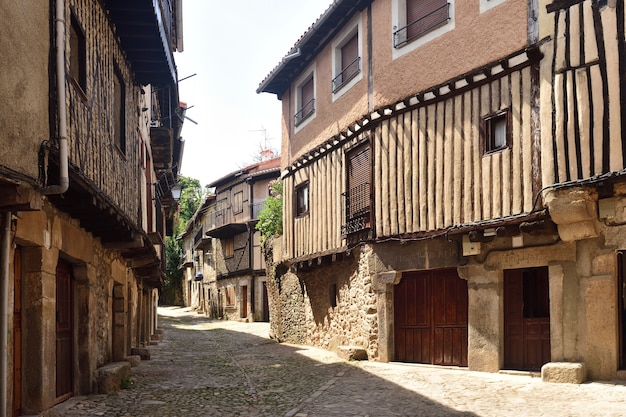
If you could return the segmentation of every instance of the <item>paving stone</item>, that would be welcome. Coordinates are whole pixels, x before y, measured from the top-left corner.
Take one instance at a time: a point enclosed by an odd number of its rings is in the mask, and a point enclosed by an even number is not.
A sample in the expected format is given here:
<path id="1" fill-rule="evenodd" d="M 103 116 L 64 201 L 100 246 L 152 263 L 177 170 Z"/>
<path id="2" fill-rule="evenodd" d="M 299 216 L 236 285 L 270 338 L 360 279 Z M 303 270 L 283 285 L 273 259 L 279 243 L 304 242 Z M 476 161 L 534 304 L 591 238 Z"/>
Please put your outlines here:
<path id="1" fill-rule="evenodd" d="M 472 372 L 465 369 L 408 364 L 346 361 L 325 350 L 290 344 L 278 344 L 268 338 L 269 325 L 265 323 L 244 323 L 233 321 L 212 321 L 185 308 L 159 308 L 159 325 L 165 330 L 162 342 L 149 349 L 152 359 L 131 370 L 131 387 L 112 394 L 72 398 L 51 410 L 46 416 L 165 417 L 306 417 L 479 416 L 484 417 L 515 416 L 624 416 L 626 408 L 626 386 L 624 381 L 575 384 L 549 383 L 528 376 Z"/>

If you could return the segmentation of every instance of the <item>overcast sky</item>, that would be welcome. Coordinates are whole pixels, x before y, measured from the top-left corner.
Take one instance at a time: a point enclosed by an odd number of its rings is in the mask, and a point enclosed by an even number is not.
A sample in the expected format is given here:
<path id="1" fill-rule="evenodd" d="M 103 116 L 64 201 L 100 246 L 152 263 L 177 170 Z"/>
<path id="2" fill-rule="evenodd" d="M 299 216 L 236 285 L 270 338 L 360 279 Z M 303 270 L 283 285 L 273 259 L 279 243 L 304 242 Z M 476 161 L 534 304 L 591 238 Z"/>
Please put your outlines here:
<path id="1" fill-rule="evenodd" d="M 187 116 L 197 122 L 185 121 L 181 135 L 185 142 L 181 174 L 198 179 L 203 186 L 252 162 L 268 138 L 268 146 L 276 150 L 280 150 L 280 102 L 273 93 L 256 94 L 257 87 L 301 36 L 331 4 L 331 0 L 248 0 L 234 1 L 212 0 L 183 0 L 184 51 L 175 55 L 179 79 L 198 74 L 179 83 L 181 100 L 191 107 L 187 112 Z"/>

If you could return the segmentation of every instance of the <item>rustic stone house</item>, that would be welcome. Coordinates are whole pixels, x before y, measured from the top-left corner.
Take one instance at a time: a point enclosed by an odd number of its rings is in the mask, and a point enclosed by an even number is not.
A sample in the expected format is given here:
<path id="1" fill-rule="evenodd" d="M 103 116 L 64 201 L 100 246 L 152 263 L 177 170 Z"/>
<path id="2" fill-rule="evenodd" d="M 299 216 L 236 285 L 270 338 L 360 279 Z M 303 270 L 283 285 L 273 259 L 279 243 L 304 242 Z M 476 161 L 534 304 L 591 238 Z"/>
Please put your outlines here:
<path id="1" fill-rule="evenodd" d="M 255 227 L 264 201 L 269 194 L 269 183 L 279 177 L 280 158 L 265 158 L 260 161 L 233 172 L 209 184 L 210 188 L 215 188 L 215 209 L 206 211 L 205 236 L 212 238 L 211 243 L 205 242 L 205 248 L 211 248 L 211 261 L 215 269 L 215 287 L 212 282 L 207 283 L 207 289 L 212 292 L 204 295 L 210 315 L 232 320 L 269 321 L 269 302 L 265 278 L 266 269 L 264 257 L 261 252 L 260 233 Z"/>
<path id="2" fill-rule="evenodd" d="M 276 94 L 282 102 L 282 175 L 284 183 L 284 232 L 273 253 L 275 267 L 271 269 L 272 330 L 278 339 L 304 342 L 335 350 L 347 345 L 365 350 L 370 359 L 460 366 L 482 371 L 542 371 L 546 380 L 612 379 L 625 376 L 626 356 L 624 252 L 625 164 L 623 103 L 625 95 L 624 1 L 570 0 L 471 0 L 465 1 L 363 0 L 333 2 L 262 82 L 257 91 Z"/>
<path id="3" fill-rule="evenodd" d="M 217 292 L 214 247 L 213 239 L 205 235 L 206 231 L 215 227 L 214 223 L 215 215 L 216 194 L 211 194 L 206 196 L 188 223 L 183 233 L 180 237 L 183 242 L 183 258 L 181 264 L 183 275 L 182 289 L 185 306 L 189 306 L 210 317 L 218 318 Z"/>
<path id="4" fill-rule="evenodd" d="M 163 237 L 171 228 L 170 217 L 176 207 L 170 188 L 175 184 L 182 153 L 180 111 L 173 51 L 182 48 L 180 1 L 117 1 L 58 0 L 49 2 L 0 2 L 0 13 L 8 23 L 0 29 L 0 49 L 2 53 L 0 77 L 0 102 L 5 107 L 0 117 L 0 215 L 2 219 L 0 261 L 2 265 L 0 295 L 0 416 L 13 416 L 40 413 L 70 397 L 98 391 L 100 370 L 107 364 L 124 360 L 136 348 L 149 345 L 156 329 L 156 306 L 164 272 Z"/>

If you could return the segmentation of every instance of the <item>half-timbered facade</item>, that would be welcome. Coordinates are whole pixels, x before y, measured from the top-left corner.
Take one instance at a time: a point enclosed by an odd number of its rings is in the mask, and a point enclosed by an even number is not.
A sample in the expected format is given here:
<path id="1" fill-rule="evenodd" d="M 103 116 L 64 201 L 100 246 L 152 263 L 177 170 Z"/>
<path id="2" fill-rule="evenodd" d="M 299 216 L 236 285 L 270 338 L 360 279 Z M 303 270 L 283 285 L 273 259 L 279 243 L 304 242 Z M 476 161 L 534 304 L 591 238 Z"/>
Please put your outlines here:
<path id="1" fill-rule="evenodd" d="M 72 396 L 88 394 L 99 390 L 99 368 L 109 363 L 122 361 L 136 349 L 150 345 L 157 327 L 156 306 L 164 272 L 164 235 L 171 231 L 171 219 L 176 203 L 170 191 L 177 178 L 182 149 L 180 138 L 181 123 L 175 115 L 185 110 L 179 104 L 173 52 L 182 48 L 180 1 L 136 1 L 132 6 L 122 1 L 59 0 L 50 2 L 0 2 L 0 13 L 8 23 L 0 31 L 0 48 L 2 52 L 0 101 L 5 108 L 0 117 L 0 210 L 2 217 L 2 274 L 0 334 L 3 376 L 5 390 L 0 397 L 0 416 L 38 414 Z"/>
<path id="2" fill-rule="evenodd" d="M 280 159 L 263 157 L 261 161 L 233 172 L 209 184 L 211 188 L 215 187 L 215 209 L 207 212 L 205 222 L 208 226 L 205 235 L 211 238 L 214 256 L 212 260 L 216 275 L 216 287 L 208 286 L 212 290 L 208 313 L 231 320 L 269 321 L 269 312 L 265 261 L 261 251 L 260 232 L 255 229 L 259 213 L 263 208 L 263 203 L 269 194 L 269 183 L 279 177 L 279 167 Z M 217 300 L 214 295 L 217 290 Z"/>
<path id="3" fill-rule="evenodd" d="M 283 103 L 282 169 L 284 184 L 284 233 L 279 247 L 283 268 L 277 268 L 273 282 L 298 294 L 276 292 L 278 305 L 300 296 L 305 308 L 274 309 L 277 322 L 293 321 L 306 323 L 305 341 L 333 349 L 352 344 L 365 350 L 371 359 L 467 366 L 474 370 L 495 371 L 503 369 L 538 371 L 547 364 L 545 379 L 551 379 L 550 370 L 576 369 L 578 378 L 610 379 L 619 374 L 618 341 L 623 347 L 622 299 L 614 292 L 620 279 L 617 269 L 618 243 L 601 243 L 603 222 L 597 216 L 598 191 L 588 183 L 603 184 L 605 193 L 599 205 L 619 217 L 621 210 L 614 189 L 602 178 L 618 176 L 623 168 L 621 122 L 624 23 L 624 2 L 572 1 L 378 1 L 336 2 L 317 20 L 256 90 L 276 94 Z M 358 49 L 355 70 L 344 62 L 343 55 L 352 57 Z M 313 106 L 306 103 L 312 79 Z M 275 328 L 279 338 L 289 340 L 291 335 Z"/>

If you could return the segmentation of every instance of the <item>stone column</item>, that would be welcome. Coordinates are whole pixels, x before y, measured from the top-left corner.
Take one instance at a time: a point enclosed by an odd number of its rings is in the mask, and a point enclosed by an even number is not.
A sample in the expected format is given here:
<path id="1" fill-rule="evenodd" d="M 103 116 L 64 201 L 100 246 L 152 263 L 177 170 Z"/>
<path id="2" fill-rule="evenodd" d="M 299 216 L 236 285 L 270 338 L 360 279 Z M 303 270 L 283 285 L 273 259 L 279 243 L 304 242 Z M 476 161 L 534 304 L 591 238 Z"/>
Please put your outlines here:
<path id="1" fill-rule="evenodd" d="M 550 330 L 551 362 L 574 362 L 579 359 L 577 343 L 579 333 L 578 328 L 579 283 L 575 262 L 566 262 L 549 266 L 549 287 L 550 309 Z"/>
<path id="2" fill-rule="evenodd" d="M 77 321 L 76 326 L 76 331 L 78 343 L 78 351 L 76 356 L 78 359 L 78 364 L 77 368 L 78 374 L 78 390 L 77 395 L 90 393 L 92 388 L 92 383 L 96 366 L 96 360 L 95 353 L 96 351 L 95 330 L 98 326 L 95 313 L 96 307 L 96 297 L 93 289 L 96 283 L 97 277 L 96 270 L 92 263 L 74 265 L 73 270 L 73 274 L 75 282 L 75 290 L 74 295 Z"/>
<path id="3" fill-rule="evenodd" d="M 481 265 L 458 267 L 459 276 L 468 281 L 468 366 L 470 370 L 496 372 L 501 369 L 504 358 L 503 303 L 503 279 L 501 270 L 487 270 Z"/>
<path id="4" fill-rule="evenodd" d="M 24 387 L 24 397 L 22 401 L 26 414 L 39 412 L 51 406 L 56 398 L 56 289 L 56 269 L 59 251 L 53 248 L 46 251 L 43 247 L 23 247 L 22 253 L 23 259 L 23 291 L 22 330 L 24 362 L 22 367 Z"/>
<path id="5" fill-rule="evenodd" d="M 394 345 L 394 330 L 393 323 L 394 319 L 393 300 L 393 286 L 399 283 L 401 277 L 401 273 L 396 271 L 388 271 L 384 272 L 380 272 L 374 275 L 372 281 L 372 290 L 376 292 L 377 296 L 378 329 L 379 333 L 379 352 L 378 359 L 382 362 L 388 362 L 393 359 Z"/>

